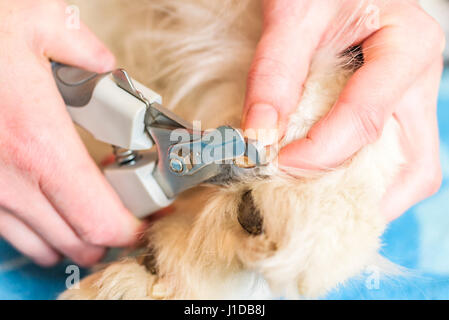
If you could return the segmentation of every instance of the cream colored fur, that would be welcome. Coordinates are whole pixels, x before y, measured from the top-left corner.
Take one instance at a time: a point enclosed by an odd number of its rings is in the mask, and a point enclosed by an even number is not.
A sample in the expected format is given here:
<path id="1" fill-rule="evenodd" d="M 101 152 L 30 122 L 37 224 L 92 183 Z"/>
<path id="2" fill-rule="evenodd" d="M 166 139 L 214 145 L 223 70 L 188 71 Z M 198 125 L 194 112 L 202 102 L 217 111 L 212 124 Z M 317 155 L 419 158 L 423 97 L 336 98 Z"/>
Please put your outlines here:
<path id="1" fill-rule="evenodd" d="M 264 172 L 268 177 L 245 177 L 226 188 L 203 187 L 187 192 L 176 201 L 173 214 L 163 217 L 149 228 L 147 238 L 154 250 L 158 268 L 157 275 L 152 275 L 132 257 L 115 263 L 81 281 L 81 289 L 66 290 L 61 299 L 191 299 L 266 298 L 282 296 L 290 298 L 319 297 L 345 280 L 362 272 L 365 268 L 384 264 L 377 252 L 381 245 L 379 238 L 387 224 L 379 210 L 379 203 L 388 185 L 403 161 L 397 134 L 397 122 L 389 120 L 379 141 L 367 146 L 342 166 L 319 175 L 276 168 L 273 164 Z M 188 120 L 201 120 L 205 129 L 224 124 L 239 126 L 245 90 L 245 81 L 261 28 L 260 0 L 225 1 L 175 0 L 78 0 L 83 18 L 116 52 L 120 63 L 136 78 L 163 95 L 167 106 Z M 331 41 L 319 50 L 313 61 L 300 105 L 290 121 L 283 144 L 305 136 L 312 125 L 329 111 L 352 72 L 350 57 L 341 55 L 357 35 L 355 30 L 342 46 Z M 236 220 L 243 192 L 251 190 L 255 205 L 262 215 L 264 232 L 259 236 L 249 235 Z M 341 39 L 347 27 L 364 24 L 364 9 L 370 1 L 360 1 L 360 7 L 344 16 L 333 39 Z"/>

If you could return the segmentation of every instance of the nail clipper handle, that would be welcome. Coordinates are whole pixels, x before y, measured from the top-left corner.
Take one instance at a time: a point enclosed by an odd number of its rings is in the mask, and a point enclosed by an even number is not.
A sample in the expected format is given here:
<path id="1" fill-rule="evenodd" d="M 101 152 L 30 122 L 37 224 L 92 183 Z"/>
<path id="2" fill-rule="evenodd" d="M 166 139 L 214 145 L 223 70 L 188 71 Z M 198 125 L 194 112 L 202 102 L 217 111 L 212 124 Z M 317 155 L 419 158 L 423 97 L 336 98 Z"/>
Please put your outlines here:
<path id="1" fill-rule="evenodd" d="M 115 190 L 126 207 L 138 218 L 143 218 L 161 209 L 169 206 L 174 200 L 167 197 L 159 184 L 153 175 L 155 169 L 157 164 L 157 153 L 153 152 L 142 154 L 142 158 L 133 166 L 120 166 L 117 164 L 113 164 L 104 169 L 104 173 L 105 177 Z"/>
<path id="2" fill-rule="evenodd" d="M 147 108 L 146 104 L 118 86 L 112 77 L 110 73 L 102 74 L 97 74 L 74 67 L 52 62 L 52 70 L 58 88 L 67 106 L 73 121 L 91 133 L 96 139 L 109 144 L 132 150 L 143 150 L 150 149 L 153 145 L 153 141 L 146 131 L 144 121 Z M 136 86 L 142 87 L 153 101 L 161 101 L 160 96 L 150 90 L 135 82 Z"/>
<path id="3" fill-rule="evenodd" d="M 66 104 L 73 121 L 91 133 L 96 139 L 112 145 L 131 150 L 146 150 L 151 148 L 154 144 L 145 127 L 145 114 L 148 106 L 143 102 L 117 85 L 110 73 L 104 74 L 98 74 L 58 63 L 52 62 L 53 74 L 58 88 Z M 115 190 L 127 208 L 138 218 L 142 218 L 161 209 L 170 205 L 173 200 L 168 198 L 157 182 L 153 175 L 157 162 L 157 154 L 152 152 L 143 154 L 141 159 L 134 165 L 130 166 L 110 165 L 104 171 L 104 175 Z M 161 96 L 134 80 L 133 85 L 151 102 L 162 103 Z"/>

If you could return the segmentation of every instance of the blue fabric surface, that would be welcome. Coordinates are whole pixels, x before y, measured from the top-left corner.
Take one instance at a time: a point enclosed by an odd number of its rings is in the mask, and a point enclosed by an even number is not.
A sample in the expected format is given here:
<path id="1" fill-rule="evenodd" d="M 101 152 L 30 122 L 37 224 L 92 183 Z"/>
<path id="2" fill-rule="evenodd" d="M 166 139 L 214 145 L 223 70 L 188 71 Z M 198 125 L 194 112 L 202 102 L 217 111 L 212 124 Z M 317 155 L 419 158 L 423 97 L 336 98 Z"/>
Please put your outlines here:
<path id="1" fill-rule="evenodd" d="M 400 218 L 391 224 L 383 237 L 384 246 L 382 250 L 383 255 L 392 261 L 409 269 L 411 274 L 406 277 L 391 279 L 380 279 L 378 283 L 369 282 L 374 270 L 369 270 L 359 278 L 350 280 L 344 285 L 336 289 L 328 295 L 327 299 L 449 299 L 449 69 L 444 74 L 440 93 L 438 114 L 441 138 L 441 156 L 444 179 L 441 190 L 433 197 L 417 205 Z M 0 239 L 0 299 L 52 299 L 65 289 L 67 262 L 54 268 L 46 269 L 39 268 L 18 253 L 7 244 Z"/>

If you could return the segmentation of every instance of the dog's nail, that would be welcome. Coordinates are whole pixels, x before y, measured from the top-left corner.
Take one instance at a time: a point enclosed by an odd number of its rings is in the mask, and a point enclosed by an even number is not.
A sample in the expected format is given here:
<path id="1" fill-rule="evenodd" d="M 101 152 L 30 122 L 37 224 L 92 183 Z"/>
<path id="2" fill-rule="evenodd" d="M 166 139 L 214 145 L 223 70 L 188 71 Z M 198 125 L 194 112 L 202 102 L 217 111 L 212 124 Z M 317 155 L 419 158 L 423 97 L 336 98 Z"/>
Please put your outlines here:
<path id="1" fill-rule="evenodd" d="M 158 282 L 152 286 L 151 296 L 155 299 L 162 299 L 167 298 L 169 294 L 168 291 L 167 287 L 165 284 Z"/>

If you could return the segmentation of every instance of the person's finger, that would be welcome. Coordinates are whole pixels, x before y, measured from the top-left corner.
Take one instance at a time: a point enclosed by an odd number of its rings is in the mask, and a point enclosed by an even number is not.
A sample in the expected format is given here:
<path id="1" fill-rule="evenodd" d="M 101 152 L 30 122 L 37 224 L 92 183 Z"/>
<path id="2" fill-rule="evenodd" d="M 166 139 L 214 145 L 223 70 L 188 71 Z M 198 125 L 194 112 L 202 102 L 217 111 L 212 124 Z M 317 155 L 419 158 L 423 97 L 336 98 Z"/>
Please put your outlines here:
<path id="1" fill-rule="evenodd" d="M 42 191 L 54 207 L 75 230 L 80 237 L 89 243 L 102 246 L 124 246 L 134 243 L 139 232 L 140 223 L 123 205 L 118 197 L 94 163 L 90 158 L 76 133 L 75 129 L 59 128 L 54 127 L 55 132 L 60 130 L 65 142 L 57 146 L 52 145 L 48 151 L 52 153 L 52 161 L 48 167 L 42 168 L 42 174 L 40 183 Z"/>
<path id="2" fill-rule="evenodd" d="M 416 124 L 420 126 L 418 131 L 402 138 L 409 140 L 404 143 L 413 144 L 412 154 L 407 157 L 407 163 L 402 167 L 400 172 L 392 185 L 387 190 L 383 198 L 381 211 L 386 216 L 389 221 L 394 220 L 414 205 L 436 193 L 440 187 L 442 177 L 438 151 L 439 147 L 438 140 L 437 120 L 435 115 L 427 121 L 422 121 L 429 115 L 424 115 Z"/>
<path id="3" fill-rule="evenodd" d="M 439 84 L 443 64 L 441 59 L 434 62 L 431 68 L 429 68 L 403 98 L 395 112 L 397 120 L 401 127 L 401 144 L 406 161 L 394 183 L 390 186 L 385 194 L 382 204 L 382 211 L 389 221 L 398 217 L 415 204 L 432 195 L 440 188 L 442 176 L 439 155 L 439 138 L 436 108 Z"/>
<path id="4" fill-rule="evenodd" d="M 56 264 L 60 259 L 60 255 L 38 235 L 24 223 L 18 219 L 12 214 L 0 208 L 0 235 L 15 248 L 38 264 L 44 266 L 50 266 Z"/>
<path id="5" fill-rule="evenodd" d="M 307 24 L 308 19 L 303 16 L 316 14 L 312 10 L 316 10 L 317 6 L 300 5 L 290 1 L 265 1 L 265 20 L 263 34 L 257 47 L 248 78 L 246 98 L 241 127 L 245 130 L 251 129 L 255 130 L 262 129 L 280 129 L 281 136 L 288 120 L 288 116 L 294 111 L 302 94 L 301 89 L 308 73 L 310 61 L 320 39 L 320 32 L 324 32 L 325 23 L 313 26 Z M 309 31 L 314 28 L 313 32 Z"/>
<path id="6" fill-rule="evenodd" d="M 4 169 L 1 173 L 0 190 L 2 190 L 1 201 L 3 210 L 6 210 L 12 214 L 18 219 L 24 223 L 53 249 L 70 258 L 79 265 L 86 266 L 91 265 L 99 260 L 104 254 L 104 248 L 94 246 L 82 241 L 56 211 L 41 192 L 37 181 L 31 177 L 23 175 L 23 171 L 10 167 Z"/>
<path id="7" fill-rule="evenodd" d="M 366 63 L 351 77 L 337 102 L 328 114 L 319 121 L 309 132 L 306 138 L 294 142 L 287 146 L 280 152 L 279 163 L 286 167 L 295 167 L 305 169 L 325 169 L 337 166 L 347 159 L 365 145 L 376 141 L 381 134 L 385 120 L 392 114 L 394 107 L 410 85 L 428 64 L 430 60 L 416 42 L 416 38 L 408 36 L 409 32 L 401 27 L 385 27 L 374 34 L 364 42 L 362 47 Z M 435 52 L 435 48 L 431 48 L 431 52 Z M 423 46 L 427 51 L 429 46 Z"/>
<path id="8" fill-rule="evenodd" d="M 17 204 L 16 215 L 38 234 L 43 239 L 56 250 L 69 258 L 76 263 L 82 266 L 89 266 L 99 261 L 103 256 L 105 252 L 104 248 L 91 245 L 81 240 L 54 209 L 45 197 L 37 191 L 29 190 L 22 200 Z"/>
<path id="9" fill-rule="evenodd" d="M 33 116 L 33 120 L 26 133 L 21 134 L 19 147 L 21 153 L 33 155 L 33 161 L 27 160 L 27 170 L 38 174 L 39 185 L 43 193 L 55 209 L 82 239 L 88 243 L 100 246 L 125 246 L 134 243 L 139 232 L 141 223 L 124 206 L 119 198 L 88 154 L 74 126 L 70 117 L 63 106 L 62 98 L 57 94 L 57 90 L 52 77 L 48 77 L 47 71 L 42 66 L 38 66 L 25 81 L 39 92 L 39 97 L 35 99 L 34 108 L 41 111 Z M 17 159 L 19 163 L 25 159 Z"/>
<path id="10" fill-rule="evenodd" d="M 48 23 L 42 22 L 39 29 L 40 33 L 40 41 L 39 45 L 45 57 L 63 63 L 86 69 L 95 72 L 101 73 L 109 71 L 113 69 L 115 65 L 115 57 L 82 22 L 76 20 L 80 17 L 74 16 L 70 16 L 71 12 L 66 11 L 67 5 L 62 1 L 57 0 L 43 9 L 47 12 L 41 13 L 45 16 L 48 16 Z"/>
<path id="11" fill-rule="evenodd" d="M 410 165 L 404 167 L 398 179 L 389 187 L 381 204 L 381 211 L 387 219 L 389 221 L 396 219 L 413 206 L 419 202 L 431 196 L 437 192 L 441 185 L 441 172 L 439 172 L 439 164 L 434 157 L 431 161 L 423 160 L 419 163 L 427 167 Z"/>

